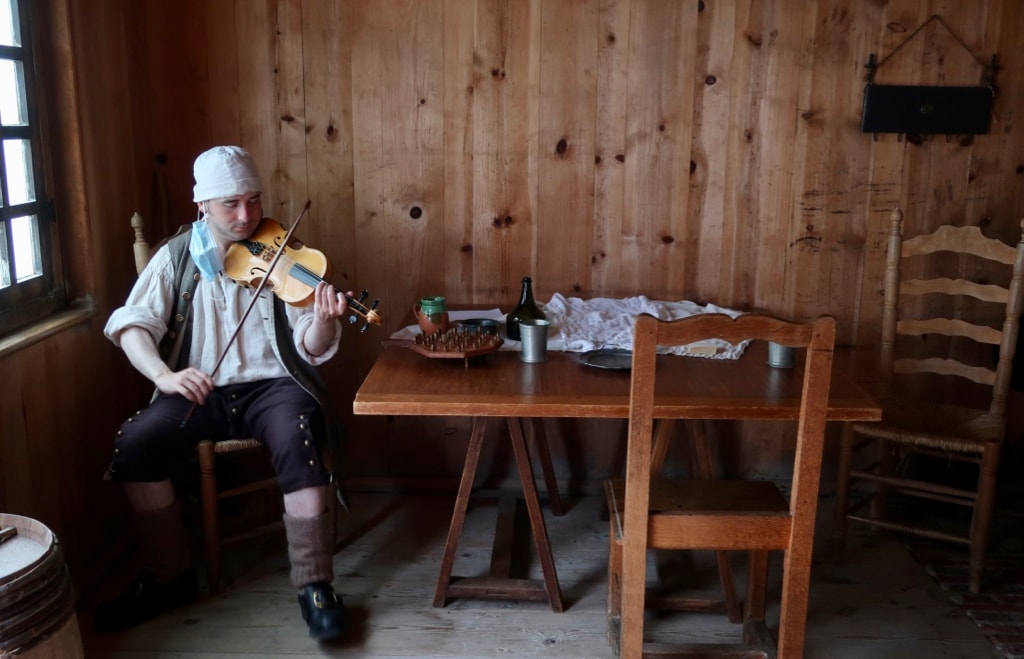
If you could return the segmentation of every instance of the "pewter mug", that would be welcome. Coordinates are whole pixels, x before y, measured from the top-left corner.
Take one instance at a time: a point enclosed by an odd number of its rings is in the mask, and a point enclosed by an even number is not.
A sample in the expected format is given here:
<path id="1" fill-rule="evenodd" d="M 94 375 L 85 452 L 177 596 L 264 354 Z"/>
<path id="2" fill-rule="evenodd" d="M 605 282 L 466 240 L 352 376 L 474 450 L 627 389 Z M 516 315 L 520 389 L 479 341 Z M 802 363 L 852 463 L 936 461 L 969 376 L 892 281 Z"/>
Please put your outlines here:
<path id="1" fill-rule="evenodd" d="M 542 319 L 522 319 L 520 323 L 521 346 L 520 360 L 527 363 L 546 362 L 547 341 L 550 325 L 550 321 Z"/>
<path id="2" fill-rule="evenodd" d="M 795 361 L 795 348 L 783 345 L 773 342 L 769 342 L 768 364 L 775 368 L 793 368 Z"/>

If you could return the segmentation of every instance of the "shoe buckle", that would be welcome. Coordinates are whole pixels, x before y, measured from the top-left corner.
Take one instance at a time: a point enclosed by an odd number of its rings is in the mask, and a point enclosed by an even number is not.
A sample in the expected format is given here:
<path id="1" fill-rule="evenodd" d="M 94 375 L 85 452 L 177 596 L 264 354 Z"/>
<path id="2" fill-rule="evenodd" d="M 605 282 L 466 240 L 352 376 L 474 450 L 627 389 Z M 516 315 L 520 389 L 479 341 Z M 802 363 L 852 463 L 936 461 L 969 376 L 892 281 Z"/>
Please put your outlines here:
<path id="1" fill-rule="evenodd" d="M 324 591 L 318 589 L 313 592 L 313 603 L 316 608 L 320 609 L 325 608 L 329 604 L 324 602 Z M 331 600 L 330 604 L 334 604 L 338 601 L 335 593 L 331 592 Z"/>

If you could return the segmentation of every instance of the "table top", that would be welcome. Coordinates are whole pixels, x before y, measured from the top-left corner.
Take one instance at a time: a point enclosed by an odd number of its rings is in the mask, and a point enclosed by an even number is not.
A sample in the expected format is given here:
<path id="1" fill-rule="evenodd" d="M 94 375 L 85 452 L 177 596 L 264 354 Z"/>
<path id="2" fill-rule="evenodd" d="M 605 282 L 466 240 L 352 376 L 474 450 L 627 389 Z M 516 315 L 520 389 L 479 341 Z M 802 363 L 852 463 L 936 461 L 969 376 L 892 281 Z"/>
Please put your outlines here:
<path id="1" fill-rule="evenodd" d="M 465 360 L 429 358 L 407 348 L 391 346 L 384 349 L 354 397 L 353 409 L 356 414 L 377 415 L 628 418 L 630 371 L 598 369 L 581 363 L 578 353 L 548 351 L 546 363 L 521 363 L 518 352 L 500 351 Z M 739 359 L 730 360 L 660 355 L 655 411 L 656 418 L 780 420 L 795 419 L 798 413 L 803 372 L 801 357 L 792 369 L 771 368 L 767 363 L 767 343 L 753 341 Z M 834 362 L 828 417 L 832 420 L 872 421 L 881 419 L 881 408 L 850 376 L 839 357 Z"/>

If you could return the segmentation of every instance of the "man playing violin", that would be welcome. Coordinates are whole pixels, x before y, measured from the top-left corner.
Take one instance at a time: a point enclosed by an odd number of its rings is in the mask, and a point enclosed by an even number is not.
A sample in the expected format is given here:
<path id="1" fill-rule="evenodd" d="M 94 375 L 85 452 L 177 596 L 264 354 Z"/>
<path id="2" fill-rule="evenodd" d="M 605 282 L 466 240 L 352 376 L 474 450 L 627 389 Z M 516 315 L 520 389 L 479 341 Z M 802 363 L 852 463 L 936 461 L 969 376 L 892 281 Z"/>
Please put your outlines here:
<path id="1" fill-rule="evenodd" d="M 344 605 L 333 589 L 333 525 L 328 503 L 333 480 L 320 451 L 334 444 L 340 430 L 315 367 L 332 358 L 338 350 L 347 297 L 322 281 L 316 285 L 313 304 L 303 308 L 287 305 L 265 288 L 246 317 L 254 291 L 238 284 L 223 272 L 224 255 L 234 242 L 251 237 L 263 218 L 261 178 L 252 156 L 241 147 L 219 146 L 202 153 L 194 162 L 194 200 L 201 218 L 158 250 L 138 278 L 124 306 L 114 311 L 103 332 L 124 351 L 134 367 L 154 383 L 156 390 L 150 405 L 127 420 L 115 437 L 108 477 L 123 484 L 139 537 L 145 571 L 125 594 L 97 608 L 93 624 L 98 633 L 130 628 L 170 608 L 195 600 L 199 594 L 184 522 L 170 477 L 170 464 L 190 453 L 201 439 L 255 438 L 268 448 L 282 491 L 291 580 L 297 590 L 301 613 L 312 637 L 323 641 L 343 635 L 347 623 Z"/>

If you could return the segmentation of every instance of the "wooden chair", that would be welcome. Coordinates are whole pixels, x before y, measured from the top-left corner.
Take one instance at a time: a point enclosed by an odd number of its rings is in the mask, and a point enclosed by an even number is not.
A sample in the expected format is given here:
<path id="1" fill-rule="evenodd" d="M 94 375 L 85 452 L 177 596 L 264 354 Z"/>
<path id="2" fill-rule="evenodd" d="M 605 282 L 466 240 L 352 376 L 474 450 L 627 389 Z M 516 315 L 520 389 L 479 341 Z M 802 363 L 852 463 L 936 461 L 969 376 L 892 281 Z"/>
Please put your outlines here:
<path id="1" fill-rule="evenodd" d="M 224 547 L 267 534 L 283 532 L 283 521 L 279 513 L 280 509 L 277 477 L 265 475 L 273 472 L 269 468 L 259 477 L 231 487 L 221 489 L 217 476 L 218 461 L 236 460 L 244 458 L 243 453 L 255 450 L 265 451 L 262 445 L 253 438 L 241 439 L 217 441 L 206 439 L 197 444 L 204 551 L 207 563 L 208 583 L 211 593 L 216 593 L 220 589 L 221 575 L 221 552 Z M 264 492 L 268 498 L 266 507 L 268 511 L 265 522 L 255 526 L 230 533 L 223 532 L 220 516 L 220 502 L 259 492 Z M 141 273 L 155 250 L 151 248 L 144 234 L 144 222 L 140 214 L 134 213 L 130 221 L 135 237 L 133 246 L 137 273 Z"/>
<path id="2" fill-rule="evenodd" d="M 830 384 L 835 325 L 830 317 L 802 325 L 757 314 L 744 314 L 735 320 L 722 314 L 705 314 L 674 321 L 662 321 L 644 314 L 635 321 L 626 475 L 625 480 L 608 480 L 605 487 L 610 516 L 608 617 L 610 640 L 622 658 L 637 659 L 643 655 L 647 549 L 675 549 L 748 550 L 749 563 L 744 618 L 743 644 L 698 646 L 678 648 L 647 647 L 651 651 L 694 656 L 802 656 L 814 521 L 814 505 L 809 506 L 809 514 L 793 515 L 800 502 L 816 502 Z M 791 493 L 788 502 L 774 482 L 745 480 L 707 480 L 665 481 L 652 476 L 652 462 L 655 389 L 659 359 L 681 359 L 677 357 L 656 357 L 656 347 L 684 345 L 713 337 L 736 343 L 745 339 L 771 340 L 790 346 L 808 348 L 804 370 Z M 785 551 L 781 613 L 777 643 L 765 624 L 768 551 Z"/>
<path id="3" fill-rule="evenodd" d="M 996 492 L 1001 447 L 1006 427 L 1005 415 L 1024 287 L 1024 238 L 1014 247 L 982 235 L 978 227 L 943 226 L 933 233 L 903 240 L 901 210 L 895 209 L 891 216 L 880 351 L 880 398 L 884 407 L 882 422 L 844 425 L 839 457 L 834 539 L 836 557 L 841 557 L 849 520 L 925 537 L 964 544 L 969 548 L 969 590 L 979 592 Z M 970 521 L 957 528 L 949 524 L 949 514 L 937 525 L 935 519 L 910 519 L 893 508 L 892 493 L 964 507 L 970 511 Z M 851 505 L 851 480 L 869 483 L 870 495 Z M 951 465 L 969 463 L 970 479 L 950 479 Z M 877 444 L 875 461 L 861 468 L 860 451 Z M 922 461 L 933 460 L 929 471 Z"/>

